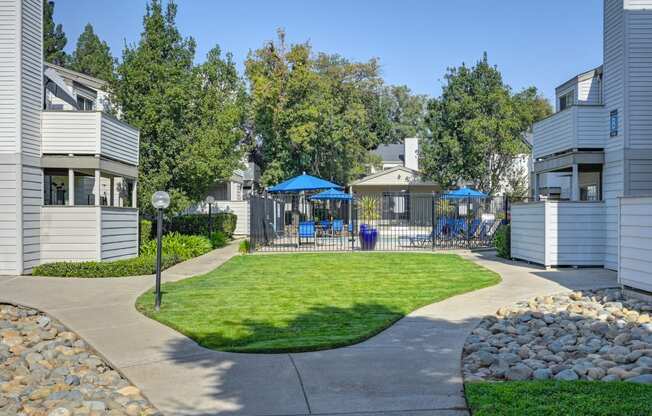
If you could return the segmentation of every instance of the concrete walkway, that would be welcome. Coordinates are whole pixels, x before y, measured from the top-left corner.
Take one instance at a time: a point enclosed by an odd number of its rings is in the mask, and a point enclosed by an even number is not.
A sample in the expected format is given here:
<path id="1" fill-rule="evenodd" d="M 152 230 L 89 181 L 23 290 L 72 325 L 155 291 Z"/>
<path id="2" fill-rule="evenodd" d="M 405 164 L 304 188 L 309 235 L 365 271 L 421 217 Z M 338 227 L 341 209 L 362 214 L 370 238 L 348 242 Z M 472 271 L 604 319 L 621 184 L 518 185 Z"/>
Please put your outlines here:
<path id="1" fill-rule="evenodd" d="M 377 336 L 355 346 L 320 352 L 275 355 L 222 353 L 203 349 L 186 337 L 138 313 L 134 307 L 136 298 L 155 283 L 152 277 L 101 279 L 73 279 L 18 277 L 0 277 L 0 300 L 28 305 L 50 313 L 83 337 L 139 387 L 165 415 L 250 415 L 359 414 L 457 416 L 467 415 L 463 394 L 460 365 L 462 348 L 466 336 L 482 316 L 493 313 L 501 306 L 534 296 L 584 288 L 616 286 L 615 274 L 601 269 L 570 269 L 550 271 L 520 263 L 501 261 L 490 255 L 465 253 L 466 257 L 501 274 L 504 280 L 497 286 L 462 295 L 419 309 Z M 164 281 L 172 281 L 210 271 L 237 253 L 235 244 L 172 268 L 164 273 Z"/>

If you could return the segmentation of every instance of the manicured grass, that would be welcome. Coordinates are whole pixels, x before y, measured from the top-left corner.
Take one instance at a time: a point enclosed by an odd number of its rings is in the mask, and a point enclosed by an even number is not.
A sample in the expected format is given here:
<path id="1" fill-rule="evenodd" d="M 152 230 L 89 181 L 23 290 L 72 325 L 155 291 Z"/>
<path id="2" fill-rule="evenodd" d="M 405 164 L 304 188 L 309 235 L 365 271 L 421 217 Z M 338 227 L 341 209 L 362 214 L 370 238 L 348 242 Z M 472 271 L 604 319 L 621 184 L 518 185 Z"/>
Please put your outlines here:
<path id="1" fill-rule="evenodd" d="M 473 416 L 560 416 L 564 415 L 583 416 L 633 416 L 652 415 L 652 386 L 623 382 L 590 382 L 582 381 L 566 382 L 544 381 L 528 381 L 524 382 L 470 383 L 465 385 L 466 396 Z"/>
<path id="2" fill-rule="evenodd" d="M 352 344 L 367 339 L 417 308 L 462 293 L 496 284 L 500 280 L 498 275 L 456 255 L 412 253 L 345 253 L 311 254 L 291 254 L 242 256 L 235 257 L 211 273 L 164 285 L 163 306 L 158 314 L 153 309 L 154 298 L 151 290 L 137 300 L 137 308 L 147 315 L 189 336 L 205 347 L 220 350 L 246 352 L 281 352 L 319 350 Z"/>

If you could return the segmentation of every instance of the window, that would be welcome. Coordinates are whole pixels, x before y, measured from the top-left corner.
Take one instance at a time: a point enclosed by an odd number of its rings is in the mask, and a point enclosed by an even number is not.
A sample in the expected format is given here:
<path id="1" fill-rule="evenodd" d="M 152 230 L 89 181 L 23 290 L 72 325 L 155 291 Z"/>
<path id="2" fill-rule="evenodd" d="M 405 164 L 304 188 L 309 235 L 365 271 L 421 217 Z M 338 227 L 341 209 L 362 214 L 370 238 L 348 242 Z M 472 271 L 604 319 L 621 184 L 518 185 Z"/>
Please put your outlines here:
<path id="1" fill-rule="evenodd" d="M 562 111 L 574 105 L 574 91 L 571 91 L 559 97 L 559 111 Z"/>
<path id="2" fill-rule="evenodd" d="M 68 205 L 68 193 L 69 189 L 68 182 L 68 171 L 63 169 L 59 170 L 55 169 L 44 169 L 44 198 L 43 205 Z"/>
<path id="3" fill-rule="evenodd" d="M 90 111 L 94 110 L 94 101 L 85 97 L 78 95 L 77 96 L 77 103 L 80 111 L 81 110 L 86 111 Z"/>
<path id="4" fill-rule="evenodd" d="M 614 110 L 610 112 L 610 137 L 613 137 L 618 136 L 618 126 L 619 122 L 618 115 L 618 110 Z"/>

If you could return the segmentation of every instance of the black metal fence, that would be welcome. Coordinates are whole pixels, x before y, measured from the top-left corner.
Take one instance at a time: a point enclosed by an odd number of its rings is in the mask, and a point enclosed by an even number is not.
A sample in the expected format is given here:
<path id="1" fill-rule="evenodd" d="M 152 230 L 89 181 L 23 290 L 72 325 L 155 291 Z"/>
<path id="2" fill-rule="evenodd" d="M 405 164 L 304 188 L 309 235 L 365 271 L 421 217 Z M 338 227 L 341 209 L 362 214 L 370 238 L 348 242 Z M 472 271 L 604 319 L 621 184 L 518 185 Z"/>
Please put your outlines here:
<path id="1" fill-rule="evenodd" d="M 354 195 L 352 200 L 337 200 L 321 201 L 311 200 L 309 194 L 293 194 L 252 196 L 250 200 L 250 246 L 252 251 L 351 251 L 362 250 L 401 251 L 491 247 L 498 227 L 508 220 L 507 201 L 504 197 L 450 197 L 446 195 L 386 192 Z"/>

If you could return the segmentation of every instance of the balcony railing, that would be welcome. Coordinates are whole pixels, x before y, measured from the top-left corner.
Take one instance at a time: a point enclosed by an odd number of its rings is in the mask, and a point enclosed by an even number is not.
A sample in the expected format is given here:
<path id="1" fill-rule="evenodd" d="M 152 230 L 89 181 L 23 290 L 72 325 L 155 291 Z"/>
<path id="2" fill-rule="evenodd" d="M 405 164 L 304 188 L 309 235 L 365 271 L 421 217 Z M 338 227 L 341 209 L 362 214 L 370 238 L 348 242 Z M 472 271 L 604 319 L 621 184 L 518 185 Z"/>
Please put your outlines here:
<path id="1" fill-rule="evenodd" d="M 99 111 L 44 111 L 42 115 L 42 154 L 77 155 L 98 155 L 132 165 L 138 165 L 139 155 L 139 131 L 131 126 Z"/>
<path id="2" fill-rule="evenodd" d="M 604 148 L 609 133 L 608 126 L 608 117 L 602 105 L 577 105 L 553 115 L 535 124 L 533 130 L 533 155 L 535 159 L 561 153 L 573 149 L 589 149 Z"/>

